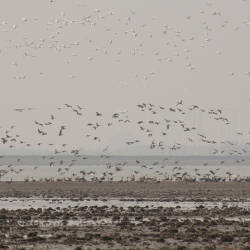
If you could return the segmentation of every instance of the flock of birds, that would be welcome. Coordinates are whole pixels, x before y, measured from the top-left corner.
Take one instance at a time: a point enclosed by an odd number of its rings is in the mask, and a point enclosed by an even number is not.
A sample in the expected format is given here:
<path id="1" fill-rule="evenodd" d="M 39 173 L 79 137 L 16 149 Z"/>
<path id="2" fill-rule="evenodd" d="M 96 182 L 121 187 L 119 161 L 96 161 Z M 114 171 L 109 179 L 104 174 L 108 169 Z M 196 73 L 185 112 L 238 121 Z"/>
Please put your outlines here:
<path id="1" fill-rule="evenodd" d="M 43 0 L 35 4 L 45 7 L 48 13 L 32 8 L 32 12 L 22 10 L 27 16 L 11 18 L 3 15 L 0 20 L 0 31 L 5 39 L 0 39 L 0 60 L 4 62 L 0 81 L 14 83 L 17 89 L 14 94 L 18 102 L 27 86 L 31 98 L 42 98 L 43 102 L 46 94 L 55 97 L 52 88 L 57 89 L 56 97 L 78 97 L 73 102 L 87 98 L 94 89 L 94 100 L 103 91 L 109 95 L 112 90 L 122 98 L 124 88 L 120 91 L 121 84 L 131 86 L 134 94 L 139 84 L 154 87 L 154 91 L 165 91 L 169 79 L 181 89 L 178 84 L 196 73 L 202 75 L 207 73 L 206 64 L 199 63 L 202 54 L 204 58 L 214 55 L 208 61 L 210 66 L 226 53 L 227 46 L 221 42 L 223 36 L 232 37 L 232 32 L 243 34 L 250 25 L 248 16 L 238 15 L 236 19 L 228 19 L 227 9 L 217 8 L 217 2 L 211 0 L 201 4 L 201 9 L 191 8 L 176 20 L 170 15 L 163 14 L 158 10 L 157 17 L 151 15 L 154 11 L 147 13 L 138 8 L 125 10 L 121 14 L 115 3 L 111 9 L 106 7 L 92 8 L 92 1 L 72 1 L 72 2 L 51 0 L 45 4 Z M 182 99 L 170 106 L 146 102 L 139 103 L 130 111 L 126 110 L 109 113 L 99 110 L 88 110 L 85 106 L 66 103 L 51 110 L 46 114 L 38 109 L 30 107 L 18 107 L 14 109 L 13 123 L 6 125 L 0 124 L 0 147 L 4 152 L 0 158 L 0 179 L 10 181 L 19 177 L 29 181 L 42 181 L 61 180 L 65 181 L 82 180 L 102 181 L 111 180 L 129 181 L 166 180 L 207 181 L 250 180 L 248 176 L 243 177 L 228 170 L 224 176 L 218 176 L 222 166 L 228 164 L 219 156 L 230 156 L 232 165 L 241 165 L 246 164 L 250 149 L 249 131 L 235 129 L 231 119 L 221 107 L 205 108 L 197 104 L 188 105 Z M 177 155 L 192 155 L 200 152 L 218 159 L 217 168 L 211 169 L 206 161 L 191 174 L 179 159 Z M 37 154 L 37 160 L 43 162 L 43 166 L 33 162 L 33 172 L 45 171 L 45 165 L 54 171 L 55 177 L 32 177 L 32 172 L 25 167 L 24 156 L 8 158 L 7 154 L 16 155 L 21 153 L 31 155 Z M 232 60 L 234 66 L 229 67 L 226 63 L 221 66 L 222 70 L 217 73 L 218 78 L 228 76 L 231 80 L 236 75 L 240 75 L 244 82 L 250 75 L 248 68 L 239 69 L 237 60 Z M 139 153 L 149 155 L 165 155 L 165 159 L 149 162 L 137 158 L 132 162 L 125 161 L 118 162 L 113 160 L 113 155 Z M 102 159 L 102 166 L 88 166 L 88 160 L 93 152 L 96 159 Z M 139 85 L 140 98 L 148 101 L 148 88 L 145 92 Z M 178 77 L 180 71 L 184 76 L 174 82 L 172 77 Z M 176 156 L 176 160 L 169 160 L 168 155 Z"/>
<path id="2" fill-rule="evenodd" d="M 65 54 L 62 61 L 54 61 L 57 65 L 57 69 L 63 69 L 59 72 L 68 80 L 82 80 L 82 70 L 76 70 L 76 65 L 81 61 L 86 67 L 95 61 L 101 60 L 105 60 L 107 65 L 114 63 L 122 64 L 124 69 L 130 64 L 135 65 L 137 63 L 141 65 L 141 70 L 130 75 L 126 73 L 121 79 L 128 78 L 120 82 L 126 84 L 129 82 L 150 82 L 160 74 L 156 68 L 161 68 L 158 64 L 164 65 L 178 61 L 178 68 L 183 67 L 194 71 L 198 66 L 194 58 L 192 53 L 195 48 L 208 49 L 213 40 L 215 32 L 230 29 L 237 31 L 244 27 L 250 25 L 249 20 L 245 20 L 242 24 L 234 24 L 229 21 L 223 11 L 216 10 L 215 4 L 211 1 L 203 5 L 204 9 L 196 12 L 194 17 L 186 15 L 185 20 L 190 28 L 190 30 L 184 30 L 176 25 L 176 27 L 160 21 L 155 17 L 150 18 L 151 23 L 147 23 L 148 18 L 143 18 L 141 21 L 139 15 L 135 10 L 130 9 L 125 17 L 120 15 L 111 9 L 95 9 L 87 11 L 88 7 L 86 3 L 77 3 L 77 8 L 81 8 L 84 14 L 81 16 L 72 17 L 64 11 L 47 21 L 37 17 L 24 17 L 19 20 L 1 20 L 0 25 L 0 31 L 4 33 L 6 40 L 0 50 L 0 54 L 5 55 L 9 55 L 7 59 L 13 59 L 10 63 L 14 74 L 13 79 L 22 81 L 33 80 L 34 74 L 41 79 L 47 76 L 51 77 L 51 72 L 47 72 L 46 66 L 49 62 L 42 63 L 38 58 L 42 58 L 41 54 L 54 53 Z M 196 33 L 192 32 L 193 19 L 200 18 L 195 22 L 200 24 L 200 32 Z M 144 68 L 141 64 L 141 60 L 148 61 L 155 65 L 153 70 L 148 70 L 146 62 Z M 57 9 L 58 2 L 52 0 L 48 6 L 49 10 L 54 8 Z M 250 75 L 250 71 L 242 72 L 230 72 L 230 68 L 226 74 L 232 75 L 239 74 L 245 74 Z M 223 48 L 214 51 L 215 56 L 220 56 L 223 52 Z M 34 35 L 34 30 L 33 26 L 41 30 L 41 33 Z M 30 61 L 35 68 L 31 75 L 30 66 Z M 21 37 L 18 34 L 23 32 L 28 35 Z M 13 58 L 10 48 L 16 52 Z M 77 32 L 72 33 L 72 30 L 77 30 Z M 88 74 L 87 69 L 84 73 Z"/>
<path id="3" fill-rule="evenodd" d="M 93 120 L 88 121 L 88 108 L 78 105 L 64 104 L 56 108 L 54 114 L 48 114 L 46 120 L 38 119 L 31 120 L 40 113 L 39 109 L 27 108 L 17 108 L 12 111 L 21 119 L 24 112 L 34 112 L 27 116 L 31 119 L 25 125 L 29 133 L 23 135 L 16 132 L 21 130 L 17 124 L 13 124 L 6 128 L 1 127 L 1 147 L 8 151 L 12 158 L 4 155 L 0 156 L 0 177 L 12 180 L 21 174 L 24 180 L 47 180 L 82 180 L 103 181 L 108 180 L 133 181 L 138 180 L 142 181 L 153 180 L 217 181 L 236 180 L 250 180 L 248 176 L 242 177 L 227 170 L 224 177 L 216 174 L 220 171 L 220 167 L 209 169 L 209 161 L 200 163 L 203 173 L 200 172 L 201 168 L 195 168 L 192 175 L 177 156 L 185 154 L 185 148 L 189 145 L 196 145 L 200 148 L 205 146 L 208 151 L 208 156 L 214 156 L 217 160 L 216 165 L 224 166 L 225 162 L 220 156 L 231 156 L 230 165 L 245 165 L 250 151 L 250 141 L 243 144 L 236 143 L 232 140 L 214 138 L 211 133 L 205 133 L 202 127 L 195 125 L 190 117 L 205 115 L 202 119 L 207 123 L 211 122 L 225 129 L 231 129 L 235 137 L 246 138 L 250 132 L 246 133 L 242 131 L 233 131 L 230 119 L 226 116 L 221 108 L 205 109 L 197 105 L 187 105 L 181 100 L 169 107 L 148 103 L 139 103 L 130 115 L 128 110 L 116 112 L 107 115 L 101 111 L 90 112 Z M 121 146 L 125 155 L 134 151 L 134 156 L 142 146 L 147 155 L 157 155 L 166 156 L 165 158 L 151 162 L 146 160 L 141 160 L 139 156 L 132 161 L 121 160 L 119 163 L 112 151 Z M 43 166 L 45 165 L 54 171 L 55 176 L 50 178 L 46 177 L 42 178 L 26 177 L 33 171 L 50 171 Z M 88 144 L 96 146 L 94 154 L 96 162 L 101 158 L 101 166 L 94 166 L 87 161 L 94 156 L 87 153 Z M 33 168 L 23 168 L 27 163 L 24 156 L 16 156 L 21 148 L 23 155 L 36 155 L 35 161 L 27 164 L 33 164 Z M 112 143 L 113 137 L 117 136 L 115 132 L 118 128 L 119 144 Z M 71 120 L 72 124 L 79 124 L 79 130 L 66 123 L 67 119 Z M 83 138 L 78 145 L 74 144 L 75 136 Z M 39 148 L 47 149 L 47 153 L 43 155 Z M 176 138 L 183 143 L 172 141 Z M 121 130 L 127 132 L 122 135 Z M 193 155 L 198 153 L 193 151 Z M 172 157 L 170 161 L 168 155 Z"/>

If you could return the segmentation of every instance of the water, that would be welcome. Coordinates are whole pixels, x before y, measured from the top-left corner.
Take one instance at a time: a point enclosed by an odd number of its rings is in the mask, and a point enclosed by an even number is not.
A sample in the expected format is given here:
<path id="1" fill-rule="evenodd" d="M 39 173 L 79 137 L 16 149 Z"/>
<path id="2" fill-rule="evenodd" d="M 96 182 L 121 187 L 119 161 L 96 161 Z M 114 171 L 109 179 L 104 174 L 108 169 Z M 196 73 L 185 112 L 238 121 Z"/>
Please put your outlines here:
<path id="1" fill-rule="evenodd" d="M 60 155 L 56 156 L 7 156 L 0 158 L 1 181 L 7 181 L 11 180 L 15 181 L 48 179 L 59 180 L 69 179 L 72 180 L 78 180 L 83 177 L 87 180 L 92 180 L 96 178 L 104 180 L 129 180 L 133 179 L 138 180 L 143 177 L 161 180 L 168 178 L 175 180 L 179 177 L 185 176 L 188 178 L 195 178 L 198 180 L 204 177 L 212 178 L 213 176 L 229 178 L 228 172 L 232 173 L 231 177 L 239 179 L 250 176 L 250 157 L 220 156 L 156 156 L 104 156 L 100 157 L 94 156 L 65 156 Z"/>
<path id="2" fill-rule="evenodd" d="M 217 208 L 230 207 L 235 207 L 247 209 L 250 209 L 250 201 L 238 202 L 225 201 L 221 202 L 204 202 L 182 201 L 178 202 L 174 201 L 170 201 L 148 200 L 139 201 L 135 199 L 120 199 L 116 198 L 110 199 L 110 198 L 98 200 L 90 199 L 80 200 L 76 200 L 61 198 L 55 198 L 51 199 L 47 198 L 0 198 L 0 209 L 5 209 L 12 210 L 23 209 L 36 208 L 34 209 L 43 208 L 48 208 L 50 207 L 54 209 L 59 208 L 57 207 L 64 208 L 89 206 L 96 206 L 100 207 L 105 206 L 110 207 L 114 206 L 118 207 L 122 207 L 125 209 L 136 206 L 141 207 L 145 207 L 147 206 L 151 208 L 163 207 L 166 208 L 177 208 L 181 210 L 193 210 L 202 205 L 205 208 L 211 209 L 217 207 Z"/>
<path id="3" fill-rule="evenodd" d="M 66 179 L 77 180 L 83 177 L 87 180 L 92 180 L 96 178 L 104 180 L 129 180 L 133 179 L 138 180 L 143 177 L 161 180 L 168 178 L 175 180 L 179 177 L 194 178 L 198 179 L 206 177 L 212 178 L 215 176 L 228 179 L 229 177 L 238 179 L 250 176 L 250 157 L 222 156 L 142 156 L 104 156 L 100 157 L 94 156 L 65 156 L 56 156 L 6 156 L 0 159 L 1 180 L 6 181 L 11 180 L 15 181 L 32 180 L 38 180 L 47 178 L 55 180 L 59 179 L 61 180 Z"/>
<path id="4" fill-rule="evenodd" d="M 63 165 L 69 165 L 74 159 L 80 165 L 102 165 L 107 163 L 116 164 L 125 162 L 129 165 L 134 165 L 138 159 L 142 164 L 152 164 L 156 162 L 168 164 L 173 165 L 177 160 L 179 165 L 197 166 L 202 165 L 207 162 L 209 166 L 218 165 L 223 161 L 225 166 L 238 165 L 250 165 L 250 156 L 245 155 L 241 156 L 225 156 L 221 155 L 209 156 L 198 156 L 194 155 L 186 156 L 175 156 L 161 155 L 157 156 L 151 155 L 145 156 L 141 155 L 135 156 L 129 156 L 107 155 L 103 154 L 102 156 L 88 155 L 80 155 L 76 156 L 72 155 L 57 155 L 47 155 L 44 157 L 41 155 L 8 155 L 0 157 L 0 165 L 10 164 L 19 165 L 46 165 L 52 161 L 58 164 L 63 160 Z M 18 158 L 20 161 L 18 162 Z"/>

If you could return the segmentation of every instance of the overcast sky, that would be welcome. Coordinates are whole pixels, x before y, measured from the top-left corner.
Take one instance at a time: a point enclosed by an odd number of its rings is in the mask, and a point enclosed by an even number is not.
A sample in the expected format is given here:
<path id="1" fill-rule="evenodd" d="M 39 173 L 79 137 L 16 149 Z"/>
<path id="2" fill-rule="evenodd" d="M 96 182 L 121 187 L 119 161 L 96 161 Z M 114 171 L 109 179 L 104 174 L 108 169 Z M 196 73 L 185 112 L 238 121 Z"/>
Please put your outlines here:
<path id="1" fill-rule="evenodd" d="M 21 0 L 0 1 L 0 63 L 1 71 L 0 78 L 1 90 L 0 107 L 3 127 L 20 119 L 12 110 L 19 107 L 33 107 L 37 109 L 36 116 L 50 113 L 64 103 L 79 104 L 94 112 L 98 110 L 109 113 L 127 109 L 132 116 L 137 103 L 148 102 L 168 107 L 181 100 L 188 105 L 196 104 L 205 108 L 221 108 L 233 121 L 234 125 L 230 129 L 236 130 L 242 128 L 247 131 L 250 120 L 249 103 L 250 93 L 250 0 L 229 1 L 225 0 L 198 1 L 170 0 L 135 0 L 110 0 L 106 1 L 88 0 Z M 223 131 L 231 137 L 231 132 L 226 132 L 221 128 L 215 132 L 214 126 L 204 123 L 202 118 L 197 115 L 187 119 L 195 119 L 198 124 L 210 131 L 210 135 L 219 134 Z M 136 133 L 131 126 L 124 134 Z M 105 132 L 107 135 L 110 141 L 113 133 Z M 22 121 L 22 125 L 29 131 L 29 126 Z M 179 138 L 175 136 L 175 140 L 181 141 L 182 134 Z M 73 119 L 65 115 L 64 120 Z M 28 116 L 32 122 L 33 117 Z"/>

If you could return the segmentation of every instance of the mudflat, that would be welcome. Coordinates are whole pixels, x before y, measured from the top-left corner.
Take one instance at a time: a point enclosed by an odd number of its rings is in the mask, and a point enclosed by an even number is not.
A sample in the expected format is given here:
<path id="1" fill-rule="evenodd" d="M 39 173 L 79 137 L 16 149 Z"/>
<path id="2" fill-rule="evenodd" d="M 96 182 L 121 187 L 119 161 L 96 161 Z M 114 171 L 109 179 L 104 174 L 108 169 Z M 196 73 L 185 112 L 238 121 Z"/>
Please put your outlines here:
<path id="1" fill-rule="evenodd" d="M 7 249 L 68 249 L 72 250 L 89 249 L 152 249 L 156 250 L 197 249 L 234 249 L 249 250 L 250 214 L 249 208 L 250 190 L 250 182 L 204 183 L 166 182 L 28 182 L 0 182 L 0 194 L 2 205 L 8 202 L 8 209 L 0 208 L 0 248 Z M 194 201 L 193 207 L 185 208 L 185 201 Z M 168 201 L 173 202 L 174 206 L 170 207 L 164 205 Z M 119 203 L 109 203 L 116 198 Z M 20 204 L 15 209 L 15 202 Z M 45 207 L 43 200 L 48 203 Z M 40 201 L 40 206 L 36 206 Z"/>
<path id="2" fill-rule="evenodd" d="M 88 197 L 92 198 L 101 197 L 125 197 L 142 198 L 167 199 L 171 200 L 175 199 L 188 200 L 195 200 L 199 199 L 208 200 L 219 200 L 223 199 L 244 200 L 250 198 L 250 182 L 226 182 L 220 183 L 208 182 L 204 183 L 200 182 L 195 183 L 177 182 L 171 182 L 167 181 L 156 183 L 158 182 L 23 182 L 0 182 L 0 197 L 21 197 L 34 196 L 53 197 L 76 198 L 81 198 Z"/>
<path id="3" fill-rule="evenodd" d="M 53 208 L 53 202 L 49 208 L 33 208 L 13 210 L 0 209 L 0 248 L 5 249 L 34 249 L 62 250 L 105 249 L 133 249 L 142 250 L 146 249 L 163 250 L 170 250 L 191 249 L 202 250 L 206 249 L 248 250 L 250 239 L 250 213 L 249 209 L 225 205 L 221 208 L 218 207 L 210 208 L 200 205 L 191 210 L 183 210 L 181 207 L 181 202 L 176 204 L 176 207 L 131 206 L 127 207 L 113 205 L 109 206 L 105 205 L 101 206 L 85 206 L 73 205 L 74 201 L 71 205 L 66 208 L 59 205 Z M 63 204 L 67 200 L 62 200 Z"/>

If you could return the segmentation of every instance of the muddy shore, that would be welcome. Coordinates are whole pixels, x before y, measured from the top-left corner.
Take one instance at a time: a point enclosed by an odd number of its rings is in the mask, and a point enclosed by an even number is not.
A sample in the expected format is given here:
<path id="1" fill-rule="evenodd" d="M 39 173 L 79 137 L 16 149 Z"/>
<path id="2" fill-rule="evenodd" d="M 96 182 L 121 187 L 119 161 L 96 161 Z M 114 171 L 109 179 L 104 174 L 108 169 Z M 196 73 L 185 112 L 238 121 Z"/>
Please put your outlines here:
<path id="1" fill-rule="evenodd" d="M 15 200 L 36 197 L 40 199 L 49 198 L 63 198 L 59 203 L 54 199 L 55 206 L 37 208 L 31 207 L 12 210 L 10 205 L 8 209 L 0 209 L 0 249 L 55 249 L 59 250 L 104 249 L 158 249 L 163 250 L 176 249 L 229 249 L 250 250 L 250 212 L 249 207 L 240 207 L 237 203 L 249 203 L 250 197 L 250 183 L 246 182 L 207 183 L 159 182 L 144 183 L 134 182 L 123 183 L 119 182 L 50 182 L 46 183 L 32 182 L 14 182 L 10 183 L 0 182 L 0 192 L 1 202 L 10 199 Z M 157 206 L 143 205 L 124 206 L 131 200 L 138 200 L 142 203 L 148 201 L 160 201 Z M 92 200 L 97 201 L 105 201 L 107 205 L 81 205 L 75 201 Z M 195 201 L 198 205 L 191 210 L 184 210 L 180 202 Z M 108 205 L 108 199 L 118 198 L 125 205 Z M 224 202 L 222 207 L 206 207 L 206 201 L 215 202 Z M 163 204 L 168 201 L 177 201 L 176 206 L 165 208 Z M 65 206 L 66 200 L 74 200 L 70 205 Z M 232 201 L 237 202 L 232 206 L 227 205 Z"/>
<path id="2" fill-rule="evenodd" d="M 178 198 L 182 200 L 195 200 L 199 199 L 210 200 L 222 200 L 220 199 L 244 200 L 250 197 L 250 182 L 236 182 L 214 183 L 196 183 L 174 182 L 162 182 L 158 183 L 154 182 L 143 183 L 139 182 L 65 182 L 14 182 L 10 183 L 4 182 L 0 182 L 0 197 L 29 197 L 33 196 L 52 197 L 81 198 L 88 197 L 92 198 L 101 197 L 123 197 L 167 199 L 172 200 Z"/>
<path id="3" fill-rule="evenodd" d="M 106 206 L 99 207 L 93 206 L 88 207 L 83 207 L 37 209 L 4 210 L 0 210 L 0 247 L 4 249 L 106 249 L 201 249 L 249 249 L 250 235 L 250 211 L 235 207 L 231 208 L 225 207 L 221 209 L 216 208 L 212 209 L 206 209 L 201 206 L 192 211 L 183 211 L 178 208 L 154 208 L 130 207 L 126 209 L 114 206 L 110 208 Z"/>

